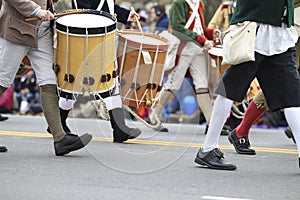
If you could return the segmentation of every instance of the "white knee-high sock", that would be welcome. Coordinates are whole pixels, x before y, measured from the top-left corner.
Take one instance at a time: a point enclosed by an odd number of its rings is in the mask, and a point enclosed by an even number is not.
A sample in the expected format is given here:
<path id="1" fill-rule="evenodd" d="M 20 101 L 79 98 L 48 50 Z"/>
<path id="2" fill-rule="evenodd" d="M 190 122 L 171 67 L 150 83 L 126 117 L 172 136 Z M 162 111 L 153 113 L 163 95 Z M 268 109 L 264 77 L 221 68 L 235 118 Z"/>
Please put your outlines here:
<path id="1" fill-rule="evenodd" d="M 285 116 L 289 126 L 290 126 L 291 129 L 297 145 L 297 148 L 299 156 L 300 158 L 300 107 L 293 107 L 289 108 L 285 108 L 284 111 Z"/>
<path id="2" fill-rule="evenodd" d="M 228 115 L 231 109 L 231 108 L 233 101 L 222 96 L 218 95 L 214 103 L 212 114 L 211 121 L 209 126 L 207 135 L 206 135 L 202 150 L 203 152 L 207 152 L 212 150 L 213 149 L 218 147 L 218 143 L 221 131 L 226 121 Z"/>

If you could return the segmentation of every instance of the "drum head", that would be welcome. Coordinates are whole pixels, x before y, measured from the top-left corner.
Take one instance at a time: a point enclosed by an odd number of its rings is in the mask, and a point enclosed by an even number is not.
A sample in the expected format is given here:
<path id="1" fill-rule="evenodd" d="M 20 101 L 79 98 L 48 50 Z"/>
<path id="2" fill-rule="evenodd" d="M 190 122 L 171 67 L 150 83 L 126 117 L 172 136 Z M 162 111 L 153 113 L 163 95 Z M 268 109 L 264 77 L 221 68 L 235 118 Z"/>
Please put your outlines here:
<path id="1" fill-rule="evenodd" d="M 101 11 L 92 11 L 94 12 L 85 13 L 73 14 L 67 15 L 60 17 L 56 20 L 56 29 L 63 32 L 67 32 L 67 28 L 68 29 L 68 33 L 73 34 L 86 34 L 86 30 L 87 30 L 89 35 L 94 34 L 103 34 L 108 33 L 116 29 L 116 21 L 115 17 L 114 17 L 108 13 Z"/>
<path id="2" fill-rule="evenodd" d="M 119 31 L 119 39 L 121 43 L 125 43 L 126 40 L 129 46 L 133 48 L 138 49 L 142 46 L 139 45 L 143 44 L 142 45 L 143 50 L 154 50 L 154 51 L 158 49 L 160 51 L 167 51 L 168 49 L 168 41 L 167 39 L 156 34 L 141 32 L 134 30 L 121 30 L 123 31 Z"/>

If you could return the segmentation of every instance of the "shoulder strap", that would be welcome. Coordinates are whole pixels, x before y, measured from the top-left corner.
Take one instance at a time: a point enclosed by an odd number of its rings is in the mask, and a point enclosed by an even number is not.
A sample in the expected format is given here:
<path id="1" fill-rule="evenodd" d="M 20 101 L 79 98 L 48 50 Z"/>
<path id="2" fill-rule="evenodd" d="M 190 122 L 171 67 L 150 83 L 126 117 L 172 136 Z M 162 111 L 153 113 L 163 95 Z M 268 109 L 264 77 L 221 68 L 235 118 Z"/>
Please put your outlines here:
<path id="1" fill-rule="evenodd" d="M 99 11 L 101 11 L 102 7 L 103 7 L 104 3 L 105 0 L 100 0 L 100 2 L 96 10 Z"/>
<path id="2" fill-rule="evenodd" d="M 193 4 L 189 1 L 191 0 L 186 0 L 186 2 L 187 2 L 189 6 L 193 11 L 191 15 L 187 21 L 187 22 L 185 26 L 186 29 L 188 29 L 191 25 L 196 16 L 197 13 L 199 8 L 200 2 L 194 7 L 193 8 Z"/>

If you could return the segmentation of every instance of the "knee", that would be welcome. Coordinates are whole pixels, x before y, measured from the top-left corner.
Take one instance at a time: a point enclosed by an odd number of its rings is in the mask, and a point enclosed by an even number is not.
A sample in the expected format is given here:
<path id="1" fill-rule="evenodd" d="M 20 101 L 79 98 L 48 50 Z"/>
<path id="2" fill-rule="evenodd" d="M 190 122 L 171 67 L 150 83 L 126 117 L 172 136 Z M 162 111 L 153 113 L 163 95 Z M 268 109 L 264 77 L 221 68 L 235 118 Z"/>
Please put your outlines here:
<path id="1" fill-rule="evenodd" d="M 269 108 L 266 100 L 264 95 L 262 91 L 261 90 L 254 96 L 253 100 L 255 104 L 257 107 L 258 108 L 265 111 L 269 110 Z"/>

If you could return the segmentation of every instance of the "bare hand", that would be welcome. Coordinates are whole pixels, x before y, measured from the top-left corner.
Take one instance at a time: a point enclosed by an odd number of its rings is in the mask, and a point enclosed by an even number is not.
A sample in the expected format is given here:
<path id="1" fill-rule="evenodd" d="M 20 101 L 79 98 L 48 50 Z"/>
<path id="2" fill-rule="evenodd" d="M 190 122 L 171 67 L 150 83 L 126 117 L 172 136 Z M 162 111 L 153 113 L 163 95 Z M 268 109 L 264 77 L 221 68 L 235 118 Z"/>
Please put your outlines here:
<path id="1" fill-rule="evenodd" d="M 43 10 L 44 9 L 40 10 L 40 11 L 37 16 L 39 18 L 43 21 L 49 21 L 53 19 L 54 19 L 54 15 L 49 11 L 47 10 Z"/>
<path id="2" fill-rule="evenodd" d="M 130 22 L 137 20 L 135 19 L 140 19 L 140 18 L 139 14 L 134 11 L 131 11 L 129 15 L 128 21 L 132 21 Z"/>
<path id="3" fill-rule="evenodd" d="M 214 40 L 215 38 L 219 38 L 221 34 L 221 31 L 218 29 L 214 29 L 213 36 Z"/>
<path id="4" fill-rule="evenodd" d="M 204 46 L 207 51 L 211 49 L 214 45 L 214 42 L 210 40 L 206 40 L 204 44 Z"/>

